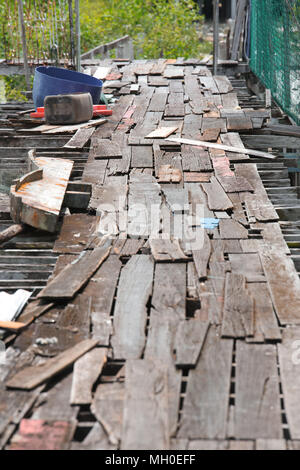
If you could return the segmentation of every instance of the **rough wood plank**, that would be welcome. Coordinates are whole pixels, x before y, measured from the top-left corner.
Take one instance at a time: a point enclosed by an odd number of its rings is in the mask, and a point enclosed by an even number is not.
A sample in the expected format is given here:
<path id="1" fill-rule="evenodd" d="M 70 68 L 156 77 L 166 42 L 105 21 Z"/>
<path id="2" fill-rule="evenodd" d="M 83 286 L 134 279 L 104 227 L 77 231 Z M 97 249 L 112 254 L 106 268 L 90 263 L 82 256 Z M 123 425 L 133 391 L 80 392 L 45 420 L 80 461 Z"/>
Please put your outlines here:
<path id="1" fill-rule="evenodd" d="M 274 307 L 279 320 L 282 325 L 289 324 L 300 324 L 300 280 L 296 271 L 293 261 L 285 255 L 285 253 L 277 250 L 277 248 L 267 247 L 265 246 L 260 249 L 259 253 L 265 275 L 267 279 L 269 289 Z"/>
<path id="2" fill-rule="evenodd" d="M 299 370 L 299 349 L 300 327 L 288 327 L 284 329 L 282 336 L 282 343 L 278 345 L 278 349 L 280 370 L 285 407 L 288 424 L 292 439 L 300 439 L 300 425 L 299 402 L 300 381 Z"/>
<path id="3" fill-rule="evenodd" d="M 128 360 L 125 367 L 125 397 L 123 425 L 121 447 L 124 450 L 142 450 L 149 449 L 164 450 L 169 448 L 168 401 L 167 366 L 158 360 L 148 359 L 142 360 Z"/>
<path id="4" fill-rule="evenodd" d="M 161 183 L 180 183 L 182 179 L 182 173 L 180 169 L 171 167 L 171 165 L 161 165 L 158 169 L 158 182 Z"/>
<path id="5" fill-rule="evenodd" d="M 171 126 L 169 127 L 160 127 L 145 136 L 145 138 L 149 139 L 158 138 L 165 138 L 167 137 L 176 131 L 179 128 L 176 126 Z"/>
<path id="6" fill-rule="evenodd" d="M 201 248 L 192 250 L 193 254 L 193 257 L 198 277 L 198 279 L 205 279 L 207 276 L 207 267 L 211 252 L 211 243 L 209 238 L 205 229 L 204 228 L 201 232 L 202 244 Z"/>
<path id="7" fill-rule="evenodd" d="M 253 300 L 247 292 L 245 284 L 245 277 L 242 275 L 231 273 L 226 273 L 224 307 L 222 325 L 222 337 L 242 338 L 248 336 L 253 336 L 254 330 L 254 309 Z"/>
<path id="8" fill-rule="evenodd" d="M 236 355 L 236 377 L 235 420 L 234 425 L 236 437 L 240 439 L 273 438 L 282 438 L 280 403 L 276 353 L 276 346 L 272 345 L 264 345 L 248 344 L 238 340 Z"/>
<path id="9" fill-rule="evenodd" d="M 152 168 L 153 164 L 153 156 L 152 147 L 150 146 L 144 146 L 138 145 L 140 146 L 133 146 L 132 148 L 131 165 L 132 168 Z"/>
<path id="10" fill-rule="evenodd" d="M 73 370 L 73 378 L 70 401 L 70 405 L 84 405 L 91 404 L 92 400 L 92 388 L 99 376 L 107 359 L 107 349 L 103 348 L 95 348 L 85 354 L 75 362 Z"/>
<path id="11" fill-rule="evenodd" d="M 94 128 L 81 128 L 83 129 L 78 129 L 72 138 L 63 146 L 64 148 L 79 149 L 83 148 L 85 146 L 92 136 L 95 130 Z"/>
<path id="12" fill-rule="evenodd" d="M 112 382 L 114 383 L 101 384 L 97 387 L 91 407 L 92 412 L 103 427 L 108 437 L 110 444 L 118 446 L 121 441 L 123 413 L 125 390 L 125 385 L 121 382 Z"/>
<path id="13" fill-rule="evenodd" d="M 235 220 L 229 219 L 222 219 L 219 222 L 220 239 L 247 239 L 248 237 L 248 230 Z"/>
<path id="14" fill-rule="evenodd" d="M 208 199 L 208 206 L 210 210 L 219 210 L 223 211 L 234 208 L 232 203 L 215 177 L 212 177 L 210 183 L 204 183 L 201 185 L 203 189 L 207 195 Z"/>
<path id="15" fill-rule="evenodd" d="M 94 158 L 95 159 L 104 159 L 106 160 L 110 158 L 122 158 L 122 151 L 118 142 L 114 142 L 108 139 L 103 139 L 95 138 L 92 140 L 91 151 Z"/>
<path id="16" fill-rule="evenodd" d="M 258 253 L 232 253 L 228 255 L 231 267 L 232 272 L 238 274 L 242 274 L 246 279 L 247 283 L 256 282 L 254 283 L 262 282 L 266 282 L 266 278 L 265 278 L 260 260 Z"/>
<path id="17" fill-rule="evenodd" d="M 153 263 L 148 255 L 134 255 L 122 270 L 118 287 L 117 297 L 114 312 L 114 334 L 112 338 L 113 353 L 115 359 L 133 359 L 141 357 L 145 342 L 145 329 L 147 313 L 146 305 L 152 291 L 153 271 Z"/>
<path id="18" fill-rule="evenodd" d="M 252 283 L 247 285 L 247 290 L 254 300 L 254 333 L 253 340 L 254 342 L 275 341 L 281 341 L 281 333 L 271 300 L 267 285 L 260 283 Z M 248 338 L 247 341 L 252 341 L 252 338 Z"/>
<path id="19" fill-rule="evenodd" d="M 149 243 L 152 255 L 157 262 L 168 261 L 181 261 L 188 260 L 188 257 L 184 253 L 180 245 L 179 240 L 175 239 L 172 240 L 168 239 L 149 239 Z"/>
<path id="20" fill-rule="evenodd" d="M 230 81 L 227 76 L 223 76 L 218 75 L 214 76 L 214 80 L 218 89 L 220 94 L 228 93 L 234 90 L 233 89 L 233 88 Z"/>
<path id="21" fill-rule="evenodd" d="M 202 321 L 197 318 L 193 318 L 188 320 L 184 320 L 179 323 L 176 335 L 175 344 L 176 358 L 175 363 L 177 367 L 194 367 L 198 360 L 203 344 L 205 340 L 209 325 L 208 321 Z"/>
<path id="22" fill-rule="evenodd" d="M 72 298 L 75 294 L 90 278 L 108 256 L 110 252 L 110 247 L 104 246 L 90 251 L 86 251 L 80 254 L 78 258 L 68 265 L 52 280 L 46 286 L 38 295 L 39 298 Z"/>
<path id="23" fill-rule="evenodd" d="M 194 172 L 205 171 L 212 171 L 212 165 L 209 156 L 208 152 L 203 149 L 186 145 L 182 145 L 182 152 L 181 150 L 182 158 L 182 166 L 184 171 L 190 171 Z"/>
<path id="24" fill-rule="evenodd" d="M 182 418 L 182 422 L 179 430 L 178 437 L 183 437 L 191 439 L 224 439 L 226 435 L 230 382 L 233 342 L 232 340 L 228 340 L 220 339 L 218 328 L 210 325 L 196 368 L 190 371 L 186 394 L 183 407 Z"/>
<path id="25" fill-rule="evenodd" d="M 97 224 L 99 223 L 99 218 L 85 214 L 73 214 L 68 216 L 64 216 L 63 223 L 60 234 L 53 247 L 53 252 L 58 253 L 73 254 L 80 253 L 85 248 L 89 241 L 91 241 L 92 237 L 96 235 Z"/>
<path id="26" fill-rule="evenodd" d="M 95 347 L 98 341 L 93 339 L 87 339 L 77 344 L 73 347 L 65 351 L 54 358 L 47 360 L 43 365 L 37 366 L 31 366 L 22 370 L 6 382 L 7 388 L 15 388 L 19 389 L 30 390 L 45 382 L 66 368 L 84 354 Z"/>

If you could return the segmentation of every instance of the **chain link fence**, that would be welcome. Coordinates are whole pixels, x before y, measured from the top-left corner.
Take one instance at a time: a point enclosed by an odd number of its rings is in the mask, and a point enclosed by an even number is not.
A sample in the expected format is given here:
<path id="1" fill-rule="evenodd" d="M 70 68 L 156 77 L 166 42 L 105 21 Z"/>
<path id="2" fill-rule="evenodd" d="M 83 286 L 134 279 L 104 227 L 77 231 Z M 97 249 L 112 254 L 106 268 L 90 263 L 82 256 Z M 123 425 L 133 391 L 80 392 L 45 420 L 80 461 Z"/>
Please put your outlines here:
<path id="1" fill-rule="evenodd" d="M 251 51 L 250 66 L 252 70 L 260 79 L 266 87 L 270 89 L 273 97 L 280 107 L 300 125 L 300 0 L 251 0 Z"/>

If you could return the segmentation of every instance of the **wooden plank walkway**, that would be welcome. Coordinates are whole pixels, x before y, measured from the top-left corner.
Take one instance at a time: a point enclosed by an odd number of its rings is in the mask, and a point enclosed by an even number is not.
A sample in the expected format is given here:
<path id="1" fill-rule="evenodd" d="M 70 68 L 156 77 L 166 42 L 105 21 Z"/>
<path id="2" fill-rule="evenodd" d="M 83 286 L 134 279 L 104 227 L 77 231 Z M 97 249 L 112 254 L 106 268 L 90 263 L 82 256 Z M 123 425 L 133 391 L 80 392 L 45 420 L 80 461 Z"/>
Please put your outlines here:
<path id="1" fill-rule="evenodd" d="M 91 145 L 75 146 L 75 150 L 66 150 L 66 138 L 58 143 L 66 158 L 74 159 L 74 177 L 93 184 L 93 191 L 88 213 L 65 215 L 53 252 L 49 250 L 54 273 L 37 297 L 25 309 L 17 321 L 38 318 L 18 335 L 6 335 L 6 342 L 10 347 L 4 368 L 0 363 L 0 446 L 14 450 L 22 440 L 27 425 L 34 430 L 34 420 L 49 421 L 49 435 L 59 420 L 69 432 L 56 446 L 73 449 L 287 449 L 297 448 L 300 437 L 299 402 L 300 320 L 300 281 L 281 231 L 278 217 L 258 172 L 267 159 L 211 148 L 207 149 L 168 141 L 159 133 L 147 135 L 160 128 L 175 128 L 172 136 L 213 142 L 243 148 L 239 132 L 250 131 L 269 114 L 264 110 L 241 107 L 234 87 L 226 76 L 213 77 L 209 68 L 197 62 L 161 61 L 111 62 L 111 73 L 119 72 L 121 80 L 107 80 L 106 87 L 118 97 L 111 119 L 88 135 Z M 84 422 L 90 428 L 89 435 L 79 439 Z M 131 95 L 128 82 L 140 85 Z M 26 448 L 31 445 L 26 436 Z"/>

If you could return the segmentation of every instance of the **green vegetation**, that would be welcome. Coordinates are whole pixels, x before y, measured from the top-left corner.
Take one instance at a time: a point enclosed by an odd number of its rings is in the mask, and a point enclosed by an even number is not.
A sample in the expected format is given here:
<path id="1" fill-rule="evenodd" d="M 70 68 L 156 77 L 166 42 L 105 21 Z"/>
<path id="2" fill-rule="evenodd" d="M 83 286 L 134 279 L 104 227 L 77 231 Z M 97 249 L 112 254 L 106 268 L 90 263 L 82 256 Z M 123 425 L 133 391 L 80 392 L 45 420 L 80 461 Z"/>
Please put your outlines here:
<path id="1" fill-rule="evenodd" d="M 26 89 L 26 81 L 24 75 L 14 75 L 6 76 L 2 75 L 0 78 L 0 102 L 9 101 L 19 101 L 17 102 L 27 101 L 27 99 L 21 92 Z M 33 82 L 33 75 L 31 78 L 31 86 Z"/>
<path id="2" fill-rule="evenodd" d="M 196 57 L 211 52 L 211 44 L 199 38 L 199 31 L 204 20 L 197 12 L 196 3 L 190 0 L 121 0 L 81 0 L 81 12 L 82 50 L 86 51 L 100 44 L 108 42 L 127 34 L 134 40 L 136 58 L 143 58 L 156 59 L 162 57 L 167 58 L 186 57 Z"/>

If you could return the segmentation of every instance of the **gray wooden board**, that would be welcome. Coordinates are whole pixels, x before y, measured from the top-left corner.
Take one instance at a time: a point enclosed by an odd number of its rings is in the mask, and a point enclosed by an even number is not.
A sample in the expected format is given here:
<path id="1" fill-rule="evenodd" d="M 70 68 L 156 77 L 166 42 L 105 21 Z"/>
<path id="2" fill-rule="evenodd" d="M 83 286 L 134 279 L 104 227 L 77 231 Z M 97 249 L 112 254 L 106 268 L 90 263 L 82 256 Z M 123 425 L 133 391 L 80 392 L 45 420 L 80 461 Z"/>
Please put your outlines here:
<path id="1" fill-rule="evenodd" d="M 218 94 L 219 92 L 219 91 L 213 77 L 204 76 L 200 76 L 199 78 L 200 82 L 203 87 L 204 88 L 209 90 L 214 94 Z"/>
<path id="2" fill-rule="evenodd" d="M 244 146 L 242 141 L 238 133 L 230 132 L 229 132 L 225 134 L 221 134 L 221 140 L 224 145 L 243 148 Z M 241 161 L 250 160 L 250 158 L 247 154 L 228 152 L 227 150 L 226 155 L 230 161 Z"/>
<path id="3" fill-rule="evenodd" d="M 122 157 L 122 151 L 118 143 L 116 142 L 112 142 L 112 141 L 108 139 L 104 139 L 94 138 L 91 145 L 91 150 L 92 154 L 95 159 L 123 158 Z"/>
<path id="4" fill-rule="evenodd" d="M 68 253 L 73 254 L 80 253 L 86 246 L 96 232 L 97 223 L 99 222 L 99 218 L 97 217 L 85 214 L 71 214 L 73 215 L 64 216 L 63 222 L 58 239 L 56 241 L 53 248 L 53 252 L 58 253 Z"/>
<path id="5" fill-rule="evenodd" d="M 208 129 L 220 129 L 221 132 L 226 132 L 227 130 L 226 123 L 226 119 L 220 118 L 203 117 L 202 122 L 201 130 L 203 132 Z"/>
<path id="6" fill-rule="evenodd" d="M 113 354 L 115 359 L 136 359 L 141 357 L 145 342 L 145 329 L 147 313 L 146 305 L 152 291 L 153 271 L 153 263 L 148 255 L 134 255 L 122 270 L 119 282 L 116 302 L 114 312 L 114 334 L 112 338 Z"/>
<path id="7" fill-rule="evenodd" d="M 152 300 L 152 307 L 161 312 L 166 311 L 172 312 L 173 315 L 184 320 L 185 316 L 185 307 L 186 285 L 186 263 L 158 263 L 155 269 L 154 286 Z"/>
<path id="8" fill-rule="evenodd" d="M 103 184 L 106 170 L 107 166 L 108 160 L 94 160 L 93 156 L 90 154 L 87 161 L 86 165 L 85 165 L 82 177 L 82 181 L 95 184 L 100 183 L 98 184 Z"/>
<path id="9" fill-rule="evenodd" d="M 121 382 L 115 382 L 111 383 L 100 383 L 96 389 L 91 407 L 92 412 L 103 427 L 108 436 L 109 442 L 113 445 L 119 445 L 121 439 L 125 390 L 125 385 Z"/>
<path id="10" fill-rule="evenodd" d="M 168 205 L 173 213 L 180 212 L 187 210 L 188 206 L 188 191 L 185 189 L 164 186 L 163 191 L 164 194 L 166 198 L 166 201 Z"/>
<path id="11" fill-rule="evenodd" d="M 107 353 L 107 349 L 103 348 L 95 348 L 85 354 L 75 362 L 73 370 L 73 377 L 70 401 L 70 405 L 84 405 L 91 404 L 92 400 L 92 388 L 99 376 L 106 361 Z"/>
<path id="12" fill-rule="evenodd" d="M 169 448 L 168 403 L 167 365 L 157 360 L 152 359 L 134 360 L 131 359 L 126 362 L 125 371 L 125 395 L 122 436 L 121 445 L 122 450 L 164 450 Z"/>
<path id="13" fill-rule="evenodd" d="M 278 438 L 282 438 L 280 401 L 276 354 L 276 345 L 264 345 L 248 344 L 238 340 L 236 354 L 236 378 L 235 401 L 235 420 L 234 424 L 235 434 L 239 439 Z"/>
<path id="14" fill-rule="evenodd" d="M 254 334 L 253 338 L 247 338 L 247 341 L 259 342 L 270 341 L 281 341 L 281 333 L 271 300 L 267 285 L 260 283 L 252 283 L 247 285 L 247 290 L 254 300 Z M 251 254 L 247 254 L 248 257 Z"/>
<path id="15" fill-rule="evenodd" d="M 261 234 L 265 242 L 278 249 L 278 251 L 282 251 L 287 254 L 291 253 L 289 248 L 283 236 L 280 226 L 279 222 L 272 223 L 258 223 L 251 225 L 251 228 L 261 229 Z"/>
<path id="16" fill-rule="evenodd" d="M 201 134 L 200 133 L 202 122 L 202 117 L 198 115 L 192 114 L 186 114 L 184 118 L 184 122 L 182 132 L 182 136 L 186 138 L 199 139 Z"/>
<path id="17" fill-rule="evenodd" d="M 95 130 L 96 129 L 92 127 L 90 128 L 84 128 L 78 129 L 74 135 L 64 146 L 64 148 L 70 148 L 74 149 L 83 148 L 88 141 L 89 141 L 93 134 Z"/>
<path id="18" fill-rule="evenodd" d="M 300 280 L 293 262 L 284 252 L 280 252 L 277 248 L 267 247 L 265 246 L 260 249 L 259 253 L 265 275 L 267 279 L 272 301 L 277 315 L 281 324 L 300 324 Z"/>
<path id="19" fill-rule="evenodd" d="M 227 417 L 228 412 L 230 381 L 232 357 L 233 341 L 220 338 L 218 327 L 210 326 L 196 368 L 190 371 L 182 413 L 182 420 L 178 434 L 178 437 L 193 439 L 224 439 L 226 435 Z"/>
<path id="20" fill-rule="evenodd" d="M 145 243 L 145 239 L 126 239 L 124 245 L 121 250 L 120 253 L 120 258 L 134 256 L 132 255 L 136 255 Z"/>
<path id="21" fill-rule="evenodd" d="M 299 348 L 300 328 L 298 327 L 288 327 L 284 329 L 282 337 L 282 343 L 278 345 L 279 362 L 281 379 L 286 413 L 289 429 L 292 439 L 300 439 L 300 425 L 299 402 L 300 381 L 299 372 Z"/>
<path id="22" fill-rule="evenodd" d="M 209 321 L 202 321 L 197 318 L 192 318 L 187 321 L 187 320 L 180 321 L 177 330 L 175 342 L 176 358 L 175 362 L 178 367 L 194 367 L 198 360 L 208 329 L 209 325 Z"/>
<path id="23" fill-rule="evenodd" d="M 210 183 L 204 183 L 201 185 L 203 189 L 207 195 L 208 199 L 208 206 L 210 210 L 225 210 L 232 209 L 233 207 L 232 203 L 215 177 L 212 177 Z"/>
<path id="24" fill-rule="evenodd" d="M 243 209 L 240 195 L 236 193 L 232 193 L 228 195 L 233 205 L 233 211 L 231 217 L 237 222 L 245 226 L 247 226 L 249 222 L 248 221 L 245 214 L 244 209 Z"/>
<path id="25" fill-rule="evenodd" d="M 204 228 L 201 232 L 201 241 L 203 240 L 201 248 L 192 250 L 193 254 L 193 257 L 196 269 L 197 274 L 199 279 L 205 279 L 207 276 L 207 267 L 211 252 L 211 243 L 209 238 L 205 229 Z"/>
<path id="26" fill-rule="evenodd" d="M 256 282 L 254 283 L 261 282 L 266 282 L 266 278 L 265 278 L 260 260 L 258 253 L 232 253 L 228 255 L 231 267 L 232 272 L 238 274 L 242 274 L 246 279 L 247 283 Z"/>
<path id="27" fill-rule="evenodd" d="M 97 214 L 101 214 L 102 211 L 107 212 L 114 212 L 112 213 L 122 212 L 126 207 L 128 187 L 126 175 L 118 176 L 109 178 L 107 182 L 103 185 L 94 184 L 93 186 L 91 200 L 90 198 L 89 208 L 97 210 Z M 101 217 L 100 222 L 101 224 Z"/>
<path id="28" fill-rule="evenodd" d="M 149 112 L 154 112 L 163 111 L 165 110 L 166 102 L 167 104 L 168 93 L 164 92 L 161 91 L 161 88 L 157 88 L 155 91 L 153 96 L 150 102 L 148 109 Z"/>
<path id="29" fill-rule="evenodd" d="M 229 219 L 220 219 L 219 224 L 220 239 L 247 239 L 248 237 L 248 231 L 245 227 L 235 220 Z"/>
<path id="30" fill-rule="evenodd" d="M 153 164 L 153 156 L 152 147 L 150 146 L 143 146 L 139 145 L 141 146 L 133 146 L 132 148 L 131 165 L 132 168 L 152 168 Z"/>
<path id="31" fill-rule="evenodd" d="M 182 157 L 182 166 L 184 171 L 211 171 L 212 169 L 211 161 L 208 154 L 207 150 L 202 149 L 199 147 L 195 147 L 186 145 L 182 145 L 181 153 Z"/>
<path id="32" fill-rule="evenodd" d="M 54 376 L 72 364 L 77 359 L 87 352 L 95 347 L 98 340 L 88 339 L 79 343 L 55 357 L 50 359 L 40 366 L 31 366 L 20 371 L 6 383 L 7 387 L 27 390 L 31 390 Z"/>
<path id="33" fill-rule="evenodd" d="M 151 310 L 149 329 L 145 351 L 145 359 L 158 359 L 167 365 L 168 385 L 168 405 L 169 427 L 169 435 L 176 435 L 178 417 L 181 382 L 181 372 L 175 369 L 173 354 L 176 332 L 180 318 L 172 308 L 166 309 L 164 299 L 156 299 L 155 303 L 156 307 Z M 155 284 L 154 285 L 154 291 L 160 287 Z M 161 304 L 162 309 L 159 308 Z"/>
<path id="34" fill-rule="evenodd" d="M 253 336 L 254 330 L 254 305 L 253 298 L 247 293 L 245 282 L 245 278 L 243 275 L 231 273 L 227 273 L 226 276 L 225 287 L 224 306 L 222 324 L 222 337 L 242 338 L 249 336 Z"/>
<path id="35" fill-rule="evenodd" d="M 41 298 L 72 298 L 79 289 L 86 283 L 96 270 L 108 256 L 111 249 L 104 246 L 99 248 L 95 248 L 94 250 L 81 253 L 78 258 L 68 265 L 51 281 L 47 285 L 37 296 Z"/>
<path id="36" fill-rule="evenodd" d="M 218 89 L 220 94 L 227 93 L 233 91 L 233 88 L 230 81 L 227 76 L 223 76 L 217 75 L 215 77 L 214 75 L 214 80 Z"/>
<path id="37" fill-rule="evenodd" d="M 161 239 L 149 239 L 149 243 L 152 255 L 156 262 L 171 261 L 181 261 L 188 260 L 187 256 L 183 252 L 178 239 L 174 239 L 172 240 L 168 239 L 164 239 L 160 238 Z"/>

